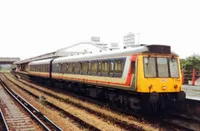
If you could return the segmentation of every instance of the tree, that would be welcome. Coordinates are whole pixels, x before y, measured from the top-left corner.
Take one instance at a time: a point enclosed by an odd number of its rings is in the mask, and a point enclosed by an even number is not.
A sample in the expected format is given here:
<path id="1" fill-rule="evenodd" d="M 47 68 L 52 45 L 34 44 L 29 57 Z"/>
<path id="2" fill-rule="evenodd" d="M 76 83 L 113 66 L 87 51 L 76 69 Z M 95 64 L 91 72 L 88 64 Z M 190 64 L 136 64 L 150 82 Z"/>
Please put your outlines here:
<path id="1" fill-rule="evenodd" d="M 189 70 L 194 69 L 192 68 L 199 70 L 200 70 L 200 56 L 196 54 L 195 54 L 191 56 L 190 56 L 185 59 L 181 59 L 181 65 L 182 69 Z"/>

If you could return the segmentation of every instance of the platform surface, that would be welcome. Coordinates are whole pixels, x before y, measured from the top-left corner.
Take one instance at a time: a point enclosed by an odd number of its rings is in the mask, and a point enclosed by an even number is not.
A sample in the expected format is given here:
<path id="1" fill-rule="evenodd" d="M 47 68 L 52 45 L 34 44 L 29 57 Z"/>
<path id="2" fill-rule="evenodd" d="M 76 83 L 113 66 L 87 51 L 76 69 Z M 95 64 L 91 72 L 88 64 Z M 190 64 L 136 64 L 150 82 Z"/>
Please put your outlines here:
<path id="1" fill-rule="evenodd" d="M 183 85 L 182 88 L 182 90 L 186 92 L 186 97 L 187 99 L 191 99 L 200 100 L 200 86 L 185 85 Z"/>

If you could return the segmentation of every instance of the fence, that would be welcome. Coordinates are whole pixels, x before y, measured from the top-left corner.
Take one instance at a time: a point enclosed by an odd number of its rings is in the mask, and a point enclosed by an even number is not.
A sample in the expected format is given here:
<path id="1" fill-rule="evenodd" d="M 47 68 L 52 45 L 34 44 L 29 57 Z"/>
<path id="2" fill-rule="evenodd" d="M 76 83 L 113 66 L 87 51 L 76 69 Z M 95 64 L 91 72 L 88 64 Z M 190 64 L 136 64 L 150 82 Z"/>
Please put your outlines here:
<path id="1" fill-rule="evenodd" d="M 195 85 L 195 81 L 199 78 L 200 78 L 200 71 L 195 69 L 191 69 L 193 70 L 182 70 L 182 83 L 185 84 L 190 84 L 189 81 L 191 81 L 191 85 L 195 86 L 193 85 Z"/>

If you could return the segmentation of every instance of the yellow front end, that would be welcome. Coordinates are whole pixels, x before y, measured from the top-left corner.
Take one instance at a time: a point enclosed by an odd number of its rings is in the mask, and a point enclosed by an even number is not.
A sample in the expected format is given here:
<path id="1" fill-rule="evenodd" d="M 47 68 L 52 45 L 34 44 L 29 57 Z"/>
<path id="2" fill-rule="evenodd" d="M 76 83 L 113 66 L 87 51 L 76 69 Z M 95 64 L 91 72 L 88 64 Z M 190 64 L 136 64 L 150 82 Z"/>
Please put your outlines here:
<path id="1" fill-rule="evenodd" d="M 176 92 L 180 92 L 181 90 L 182 83 L 182 79 L 180 67 L 180 62 L 178 57 L 171 54 L 165 55 L 167 54 L 140 54 L 138 56 L 137 71 L 138 69 L 137 76 L 137 92 L 145 93 L 158 92 L 156 93 Z M 174 61 L 176 62 L 174 65 Z M 159 73 L 159 69 L 161 70 Z M 165 64 L 166 61 L 166 66 Z M 155 69 L 154 67 L 155 65 Z"/>

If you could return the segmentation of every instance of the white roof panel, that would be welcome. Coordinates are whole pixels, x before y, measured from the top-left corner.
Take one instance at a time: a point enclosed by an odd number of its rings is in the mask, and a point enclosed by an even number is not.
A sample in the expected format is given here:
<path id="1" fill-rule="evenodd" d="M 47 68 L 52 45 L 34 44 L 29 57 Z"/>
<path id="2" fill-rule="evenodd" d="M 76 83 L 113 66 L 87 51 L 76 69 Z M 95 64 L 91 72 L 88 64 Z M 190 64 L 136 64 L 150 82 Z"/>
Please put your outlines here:
<path id="1" fill-rule="evenodd" d="M 54 63 L 71 62 L 76 61 L 80 61 L 80 60 L 82 61 L 90 59 L 91 60 L 96 60 L 97 58 L 100 59 L 111 58 L 115 58 L 116 56 L 119 57 L 129 56 L 133 54 L 134 53 L 138 53 L 148 51 L 148 48 L 144 46 L 140 46 L 140 47 L 131 48 L 119 50 L 109 51 L 100 52 L 96 53 L 86 54 L 77 55 L 73 56 L 63 57 L 56 58 L 53 62 Z"/>
<path id="2" fill-rule="evenodd" d="M 49 59 L 48 59 L 36 61 L 30 62 L 29 65 L 33 65 L 44 64 L 50 64 L 50 62 L 52 59 L 53 58 Z"/>

